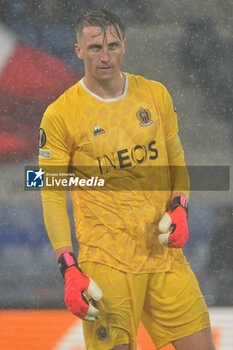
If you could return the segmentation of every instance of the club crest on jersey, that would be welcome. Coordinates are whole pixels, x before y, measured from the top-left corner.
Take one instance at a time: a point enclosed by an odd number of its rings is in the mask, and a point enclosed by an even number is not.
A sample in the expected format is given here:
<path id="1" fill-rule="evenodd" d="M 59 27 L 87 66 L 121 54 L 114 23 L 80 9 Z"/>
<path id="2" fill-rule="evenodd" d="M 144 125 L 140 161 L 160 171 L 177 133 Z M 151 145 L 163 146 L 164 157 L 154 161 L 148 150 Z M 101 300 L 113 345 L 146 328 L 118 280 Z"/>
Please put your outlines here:
<path id="1" fill-rule="evenodd" d="M 139 107 L 141 108 L 136 112 L 136 115 L 140 122 L 141 122 L 140 125 L 144 127 L 147 126 L 151 125 L 153 121 L 151 119 L 151 113 L 149 109 L 144 109 L 143 107 Z"/>
<path id="2" fill-rule="evenodd" d="M 104 129 L 103 129 L 99 126 L 101 125 L 95 124 L 94 131 L 94 136 L 95 136 L 105 133 Z"/>
<path id="3" fill-rule="evenodd" d="M 109 331 L 107 327 L 101 325 L 99 328 L 97 328 L 96 332 L 98 336 L 98 339 L 101 340 L 105 340 L 109 338 Z"/>

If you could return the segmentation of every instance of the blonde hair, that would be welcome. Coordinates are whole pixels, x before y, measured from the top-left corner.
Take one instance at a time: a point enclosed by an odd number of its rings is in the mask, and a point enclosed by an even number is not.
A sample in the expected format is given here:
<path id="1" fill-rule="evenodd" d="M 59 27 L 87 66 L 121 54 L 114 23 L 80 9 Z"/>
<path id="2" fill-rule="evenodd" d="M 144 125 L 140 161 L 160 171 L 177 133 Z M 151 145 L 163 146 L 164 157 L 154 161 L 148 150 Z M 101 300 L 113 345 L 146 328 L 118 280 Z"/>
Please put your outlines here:
<path id="1" fill-rule="evenodd" d="M 98 10 L 93 10 L 87 13 L 78 19 L 78 20 L 75 27 L 77 38 L 77 39 L 81 37 L 84 27 L 91 26 L 95 26 L 100 27 L 104 34 L 104 38 L 106 35 L 106 27 L 111 25 L 115 28 L 117 35 L 119 38 L 121 40 L 125 38 L 125 27 L 121 21 L 119 17 L 110 11 L 103 9 L 96 9 Z"/>

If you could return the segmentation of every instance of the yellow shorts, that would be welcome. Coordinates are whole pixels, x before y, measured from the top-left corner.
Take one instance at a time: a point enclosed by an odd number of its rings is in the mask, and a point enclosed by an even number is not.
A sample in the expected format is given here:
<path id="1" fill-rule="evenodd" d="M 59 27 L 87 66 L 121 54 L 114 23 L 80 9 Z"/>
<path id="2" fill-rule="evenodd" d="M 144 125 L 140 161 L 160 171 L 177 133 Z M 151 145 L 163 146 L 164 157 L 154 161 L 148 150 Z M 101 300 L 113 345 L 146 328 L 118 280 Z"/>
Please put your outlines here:
<path id="1" fill-rule="evenodd" d="M 181 265 L 177 263 L 172 271 L 162 272 L 151 274 L 142 274 L 136 275 L 122 272 L 114 268 L 96 263 L 81 263 L 81 268 L 88 275 L 99 285 L 103 292 L 103 299 L 96 304 L 100 312 L 98 318 L 95 322 L 83 321 L 83 327 L 86 346 L 88 350 L 109 350 L 120 344 L 131 344 L 131 350 L 137 349 L 136 340 L 137 329 L 141 319 L 157 349 L 159 349 L 173 341 L 195 333 L 203 329 L 210 327 L 209 314 L 197 280 L 189 265 Z"/>

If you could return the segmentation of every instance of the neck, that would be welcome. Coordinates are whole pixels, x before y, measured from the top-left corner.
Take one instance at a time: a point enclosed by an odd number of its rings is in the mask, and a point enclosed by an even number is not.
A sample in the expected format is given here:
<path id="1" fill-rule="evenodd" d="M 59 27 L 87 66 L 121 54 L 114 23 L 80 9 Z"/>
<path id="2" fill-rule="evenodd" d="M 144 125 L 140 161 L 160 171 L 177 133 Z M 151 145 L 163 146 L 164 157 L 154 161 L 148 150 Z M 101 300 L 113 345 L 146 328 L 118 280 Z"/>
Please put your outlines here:
<path id="1" fill-rule="evenodd" d="M 100 97 L 104 99 L 108 99 L 115 98 L 122 95 L 124 91 L 125 81 L 125 76 L 120 72 L 119 71 L 119 76 L 113 79 L 109 80 L 105 80 L 101 81 L 89 76 L 86 73 L 83 79 L 83 81 L 89 90 Z"/>

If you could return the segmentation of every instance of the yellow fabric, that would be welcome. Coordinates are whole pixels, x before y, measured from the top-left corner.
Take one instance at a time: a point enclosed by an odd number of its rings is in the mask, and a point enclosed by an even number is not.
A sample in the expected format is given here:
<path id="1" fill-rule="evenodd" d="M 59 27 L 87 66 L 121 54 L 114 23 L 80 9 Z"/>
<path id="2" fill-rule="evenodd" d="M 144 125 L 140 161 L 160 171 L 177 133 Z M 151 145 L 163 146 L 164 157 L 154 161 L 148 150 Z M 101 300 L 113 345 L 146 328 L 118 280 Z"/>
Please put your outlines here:
<path id="1" fill-rule="evenodd" d="M 185 194 L 187 198 L 189 198 L 189 194 L 190 182 L 189 176 L 187 168 L 185 164 L 183 148 L 182 147 L 178 134 L 175 134 L 167 143 L 167 149 L 169 166 L 171 178 L 171 182 L 172 194 L 176 192 L 181 192 Z"/>
<path id="2" fill-rule="evenodd" d="M 42 149 L 51 152 L 51 158 L 39 157 L 40 167 L 45 168 L 52 165 L 62 166 L 64 171 L 72 168 L 76 175 L 82 178 L 97 176 L 105 179 L 105 191 L 71 191 L 76 233 L 79 244 L 79 262 L 89 261 L 98 262 L 126 272 L 141 273 L 169 270 L 173 260 L 186 261 L 181 249 L 169 249 L 158 244 L 158 223 L 165 211 L 173 190 L 171 185 L 167 144 L 171 144 L 178 131 L 177 118 L 170 95 L 162 84 L 134 75 L 127 75 L 129 80 L 128 91 L 124 97 L 110 101 L 102 101 L 86 91 L 80 82 L 69 89 L 56 101 L 47 108 L 41 124 L 46 136 L 46 142 Z M 69 223 L 65 206 L 65 192 L 42 190 L 45 224 L 54 249 L 71 244 Z M 173 156 L 173 151 L 169 151 L 171 158 L 180 162 L 180 153 L 183 158 L 183 149 L 179 147 L 178 153 Z M 95 135 L 96 123 L 100 127 Z"/>
<path id="3" fill-rule="evenodd" d="M 171 271 L 149 274 L 136 274 L 125 273 L 110 267 L 104 265 L 92 263 L 84 263 L 80 265 L 84 272 L 93 278 L 103 291 L 103 299 L 96 305 L 100 312 L 97 320 L 93 323 L 87 322 L 83 322 L 84 335 L 87 350 L 108 350 L 119 344 L 131 344 L 130 350 L 136 350 L 136 338 L 137 328 L 141 319 L 157 349 L 159 349 L 173 341 L 195 333 L 210 326 L 209 316 L 206 305 L 195 276 L 190 268 L 189 264 L 173 264 Z M 99 339 L 98 330 L 101 326 L 106 328 L 106 339 Z"/>

